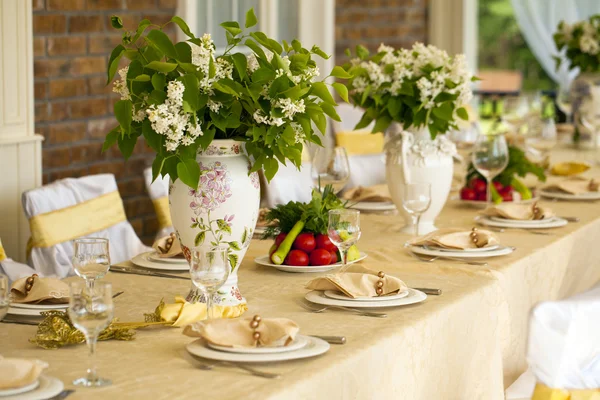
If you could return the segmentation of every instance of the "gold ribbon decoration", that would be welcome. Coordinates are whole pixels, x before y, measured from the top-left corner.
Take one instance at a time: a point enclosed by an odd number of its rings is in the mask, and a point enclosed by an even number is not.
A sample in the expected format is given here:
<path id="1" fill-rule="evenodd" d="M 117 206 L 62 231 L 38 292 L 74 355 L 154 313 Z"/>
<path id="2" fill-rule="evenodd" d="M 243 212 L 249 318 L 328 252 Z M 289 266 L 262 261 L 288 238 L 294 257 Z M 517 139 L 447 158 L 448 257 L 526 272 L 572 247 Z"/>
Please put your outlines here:
<path id="1" fill-rule="evenodd" d="M 0 262 L 1 262 L 7 258 L 5 251 L 3 247 L 1 239 L 0 240 Z"/>
<path id="2" fill-rule="evenodd" d="M 117 190 L 87 201 L 61 209 L 34 216 L 29 220 L 31 235 L 28 245 L 28 255 L 32 248 L 43 248 L 48 247 L 104 230 L 120 222 L 125 221 L 126 217 L 121 197 Z"/>
<path id="3" fill-rule="evenodd" d="M 160 228 L 172 227 L 172 222 L 170 212 L 169 201 L 167 195 L 159 198 L 152 200 L 157 217 Z"/>
<path id="4" fill-rule="evenodd" d="M 600 389 L 585 389 L 577 390 L 573 389 L 571 390 L 550 388 L 541 383 L 538 383 L 535 388 L 532 398 L 532 400 L 600 400 Z"/>

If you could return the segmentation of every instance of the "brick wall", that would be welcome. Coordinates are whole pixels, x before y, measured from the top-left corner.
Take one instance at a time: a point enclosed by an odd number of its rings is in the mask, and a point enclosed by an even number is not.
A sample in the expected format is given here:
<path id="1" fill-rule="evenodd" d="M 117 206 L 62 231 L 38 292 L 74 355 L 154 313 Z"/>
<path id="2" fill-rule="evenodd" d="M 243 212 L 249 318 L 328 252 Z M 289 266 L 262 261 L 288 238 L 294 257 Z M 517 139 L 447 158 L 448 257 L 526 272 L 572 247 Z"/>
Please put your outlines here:
<path id="1" fill-rule="evenodd" d="M 114 14 L 120 15 L 126 28 L 133 30 L 141 19 L 148 18 L 155 23 L 161 24 L 169 20 L 174 13 L 177 0 L 33 0 L 33 8 L 35 103 L 35 130 L 46 138 L 43 144 L 43 170 L 44 184 L 61 178 L 103 173 L 112 173 L 116 175 L 121 195 L 124 200 L 126 214 L 140 237 L 147 243 L 151 242 L 157 229 L 157 221 L 143 181 L 143 169 L 151 164 L 153 157 L 143 141 L 139 142 L 134 154 L 126 164 L 115 148 L 102 155 L 101 151 L 104 135 L 116 124 L 112 114 L 113 104 L 118 98 L 106 84 L 106 65 L 110 52 L 120 41 L 121 35 L 110 26 L 110 16 Z"/>
<path id="2" fill-rule="evenodd" d="M 382 42 L 396 48 L 409 47 L 416 41 L 427 43 L 427 14 L 428 0 L 336 0 L 335 54 L 336 63 L 340 64 L 346 61 L 348 57 L 343 53 L 348 47 L 353 51 L 356 44 L 361 44 L 374 52 Z"/>

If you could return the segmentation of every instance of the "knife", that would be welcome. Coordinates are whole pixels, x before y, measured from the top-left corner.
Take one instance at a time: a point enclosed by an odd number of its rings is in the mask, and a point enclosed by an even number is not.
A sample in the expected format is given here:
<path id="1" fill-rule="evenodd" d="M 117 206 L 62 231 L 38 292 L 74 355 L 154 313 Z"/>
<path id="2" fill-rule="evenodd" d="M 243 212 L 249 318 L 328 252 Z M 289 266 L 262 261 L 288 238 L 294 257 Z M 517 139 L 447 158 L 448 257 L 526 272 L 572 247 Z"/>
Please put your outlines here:
<path id="1" fill-rule="evenodd" d="M 76 391 L 75 390 L 67 389 L 68 390 L 63 390 L 62 392 L 55 396 L 49 399 L 50 400 L 62 400 L 66 398 Z"/>
<path id="2" fill-rule="evenodd" d="M 189 277 L 181 276 L 174 275 L 151 271 L 149 271 L 138 269 L 128 268 L 117 266 L 111 266 L 109 271 L 114 272 L 141 275 L 168 278 L 188 280 L 189 282 L 190 278 Z"/>
<path id="3" fill-rule="evenodd" d="M 442 294 L 442 290 L 441 289 L 427 288 L 412 288 L 414 289 L 422 292 L 429 295 L 440 295 Z"/>
<path id="4" fill-rule="evenodd" d="M 346 342 L 346 337 L 344 336 L 326 336 L 314 335 L 310 335 L 310 336 L 321 339 L 331 344 L 345 344 Z"/>

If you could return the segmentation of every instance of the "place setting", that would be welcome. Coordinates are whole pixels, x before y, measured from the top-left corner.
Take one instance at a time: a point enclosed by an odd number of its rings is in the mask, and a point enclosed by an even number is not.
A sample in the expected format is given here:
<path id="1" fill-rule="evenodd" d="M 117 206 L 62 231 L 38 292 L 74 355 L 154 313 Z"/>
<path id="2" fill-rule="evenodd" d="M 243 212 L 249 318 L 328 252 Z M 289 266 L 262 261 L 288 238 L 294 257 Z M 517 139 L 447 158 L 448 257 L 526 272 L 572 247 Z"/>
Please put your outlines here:
<path id="1" fill-rule="evenodd" d="M 142 253 L 132 258 L 131 261 L 135 266 L 152 270 L 168 271 L 172 271 L 176 272 L 189 270 L 189 265 L 183 254 L 181 245 L 174 232 L 169 235 L 159 239 L 153 245 L 153 250 L 148 252 Z"/>
<path id="2" fill-rule="evenodd" d="M 51 278 L 41 278 L 36 273 L 28 277 L 25 277 L 13 282 L 8 295 L 9 303 L 6 313 L 12 316 L 17 316 L 40 317 L 42 312 L 56 310 L 65 311 L 69 305 L 69 288 L 67 284 L 59 279 Z"/>
<path id="3" fill-rule="evenodd" d="M 561 227 L 567 225 L 569 221 L 565 218 L 557 217 L 550 208 L 539 204 L 537 202 L 530 205 L 520 204 L 501 204 L 489 207 L 476 218 L 477 222 L 487 227 L 504 229 L 504 228 L 528 230 L 533 233 L 549 234 L 547 232 L 539 232 L 535 229 L 545 229 Z"/>
<path id="4" fill-rule="evenodd" d="M 64 386 L 62 381 L 45 373 L 46 369 L 50 366 L 46 362 L 35 359 L 13 358 L 5 358 L 0 355 L 0 398 L 7 400 L 36 400 L 53 398 L 63 392 Z"/>
<path id="5" fill-rule="evenodd" d="M 392 200 L 387 184 L 378 184 L 380 185 L 364 186 L 359 186 L 346 190 L 341 197 L 349 202 L 349 207 L 364 212 L 384 213 L 396 211 L 396 207 Z"/>
<path id="6" fill-rule="evenodd" d="M 540 192 L 541 196 L 554 200 L 579 201 L 591 201 L 600 200 L 600 181 L 595 178 L 573 177 L 548 185 L 542 188 Z"/>

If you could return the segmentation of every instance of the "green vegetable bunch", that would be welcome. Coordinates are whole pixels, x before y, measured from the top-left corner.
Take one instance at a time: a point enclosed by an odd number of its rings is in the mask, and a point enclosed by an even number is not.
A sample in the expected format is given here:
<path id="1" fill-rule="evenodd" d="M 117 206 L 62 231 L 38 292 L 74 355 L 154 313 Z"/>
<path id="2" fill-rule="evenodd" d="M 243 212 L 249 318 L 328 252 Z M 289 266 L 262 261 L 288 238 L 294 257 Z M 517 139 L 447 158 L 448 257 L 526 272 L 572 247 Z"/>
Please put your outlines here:
<path id="1" fill-rule="evenodd" d="M 114 113 L 119 124 L 107 134 L 104 151 L 116 143 L 126 159 L 130 156 L 139 137 L 143 136 L 148 144 L 157 154 L 152 166 L 153 178 L 167 175 L 174 181 L 179 179 L 192 188 L 197 188 L 201 172 L 196 160 L 198 149 L 206 149 L 214 139 L 232 139 L 245 142 L 245 148 L 253 163 L 251 172 L 263 169 L 268 180 L 272 179 L 281 163 L 291 162 L 299 168 L 304 143 L 321 144 L 320 138 L 312 129 L 313 122 L 323 134 L 326 128 L 326 115 L 339 121 L 335 108 L 336 104 L 324 81 L 314 81 L 319 74 L 313 55 L 325 58 L 330 57 L 315 45 L 309 51 L 298 41 L 280 43 L 261 32 L 245 32 L 237 22 L 225 22 L 221 24 L 225 31 L 228 45 L 222 55 L 217 55 L 210 34 L 196 37 L 181 18 L 173 17 L 169 23 L 175 23 L 187 37 L 186 41 L 174 43 L 162 30 L 165 26 L 154 25 L 147 19 L 142 20 L 135 31 L 125 31 L 120 17 L 112 16 L 112 27 L 123 31 L 122 42 L 112 51 L 108 64 L 108 82 L 112 81 L 124 56 L 130 64 L 118 71 L 120 78 L 115 81 L 113 90 L 121 95 L 121 100 L 114 105 Z M 252 27 L 258 23 L 252 8 L 246 13 L 245 28 Z M 351 77 L 340 67 L 335 67 L 330 75 L 340 78 Z M 334 84 L 343 98 L 347 98 L 344 85 Z M 246 53 L 234 51 L 243 45 Z"/>
<path id="2" fill-rule="evenodd" d="M 565 50 L 565 56 L 570 62 L 569 69 L 579 68 L 583 72 L 595 72 L 600 71 L 600 15 L 595 15 L 586 20 L 580 21 L 573 24 L 569 24 L 562 21 L 557 25 L 557 31 L 553 36 L 554 41 L 556 46 L 559 51 Z M 554 56 L 556 63 L 556 70 L 560 67 L 563 59 L 559 56 Z"/>

